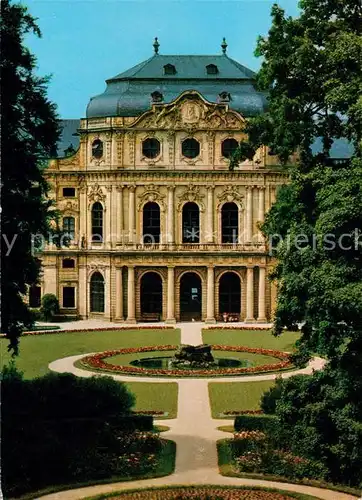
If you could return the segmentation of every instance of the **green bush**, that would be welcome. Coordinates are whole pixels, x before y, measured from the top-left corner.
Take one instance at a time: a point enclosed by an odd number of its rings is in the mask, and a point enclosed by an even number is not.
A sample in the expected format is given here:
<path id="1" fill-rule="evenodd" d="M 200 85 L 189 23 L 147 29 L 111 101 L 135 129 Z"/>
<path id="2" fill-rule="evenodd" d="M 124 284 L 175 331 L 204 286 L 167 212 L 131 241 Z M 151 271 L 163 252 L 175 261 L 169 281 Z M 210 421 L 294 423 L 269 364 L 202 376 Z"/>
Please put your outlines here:
<path id="1" fill-rule="evenodd" d="M 280 399 L 282 393 L 283 381 L 282 377 L 278 377 L 275 382 L 275 385 L 270 388 L 269 390 L 265 391 L 261 398 L 261 410 L 266 414 L 275 414 L 277 401 Z"/>
<path id="2" fill-rule="evenodd" d="M 277 420 L 274 416 L 270 415 L 265 415 L 241 415 L 236 417 L 234 423 L 234 427 L 235 431 L 246 430 L 258 430 L 267 433 L 272 433 L 276 431 L 277 425 Z"/>
<path id="3" fill-rule="evenodd" d="M 41 306 L 40 311 L 42 316 L 45 321 L 50 321 L 52 320 L 54 315 L 59 313 L 59 302 L 57 298 L 54 294 L 46 294 L 42 297 L 41 302 Z"/>
<path id="4" fill-rule="evenodd" d="M 135 398 L 128 390 L 126 385 L 115 381 L 110 377 L 98 377 L 82 378 L 66 373 L 62 374 L 50 373 L 42 377 L 27 381 L 23 381 L 22 386 L 15 389 L 21 391 L 22 397 L 13 399 L 13 383 L 18 383 L 16 379 L 3 384 L 3 418 L 12 418 L 18 416 L 26 416 L 26 418 L 58 419 L 65 418 L 92 418 L 97 417 L 104 418 L 108 416 L 125 414 L 129 413 L 135 402 Z"/>
<path id="5" fill-rule="evenodd" d="M 51 374 L 29 381 L 24 379 L 13 363 L 4 368 L 2 375 L 2 473 L 3 489 L 7 497 L 18 496 L 24 493 L 52 485 L 91 481 L 110 477 L 115 474 L 126 476 L 144 474 L 153 470 L 157 465 L 157 454 L 162 452 L 161 440 L 153 433 L 145 432 L 153 429 L 153 417 L 148 415 L 137 415 L 131 413 L 134 397 L 124 384 L 116 382 L 109 377 L 78 378 L 70 374 Z M 127 456 L 132 453 L 139 458 L 128 462 Z"/>

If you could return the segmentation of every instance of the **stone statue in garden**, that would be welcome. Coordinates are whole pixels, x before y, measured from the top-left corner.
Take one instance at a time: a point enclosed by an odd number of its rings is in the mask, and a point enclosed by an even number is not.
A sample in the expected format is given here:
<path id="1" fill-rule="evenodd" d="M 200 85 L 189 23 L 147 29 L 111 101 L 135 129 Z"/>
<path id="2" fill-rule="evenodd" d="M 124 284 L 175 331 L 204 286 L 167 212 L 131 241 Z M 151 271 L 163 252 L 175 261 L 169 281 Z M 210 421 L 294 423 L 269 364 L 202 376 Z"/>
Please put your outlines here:
<path id="1" fill-rule="evenodd" d="M 206 344 L 202 344 L 197 346 L 189 345 L 180 345 L 178 349 L 175 353 L 174 357 L 171 362 L 173 366 L 185 366 L 205 368 L 206 367 L 215 366 L 216 364 L 213 357 L 211 353 L 211 346 Z"/>

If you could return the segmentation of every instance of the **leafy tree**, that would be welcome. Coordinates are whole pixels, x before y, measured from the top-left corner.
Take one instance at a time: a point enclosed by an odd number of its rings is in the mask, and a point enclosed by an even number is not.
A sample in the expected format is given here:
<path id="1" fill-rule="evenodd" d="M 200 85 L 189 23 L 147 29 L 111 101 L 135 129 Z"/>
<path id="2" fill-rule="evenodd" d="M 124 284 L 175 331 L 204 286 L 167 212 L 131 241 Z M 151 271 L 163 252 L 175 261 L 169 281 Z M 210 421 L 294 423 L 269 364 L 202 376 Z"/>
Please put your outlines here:
<path id="1" fill-rule="evenodd" d="M 55 105 L 49 101 L 46 94 L 48 79 L 35 76 L 35 58 L 24 44 L 24 36 L 31 32 L 40 37 L 41 33 L 34 18 L 29 14 L 26 7 L 20 4 L 12 4 L 10 0 L 3 0 L 1 4 L 1 23 L 0 32 L 2 43 L 1 65 L 2 105 L 2 128 L 1 141 L 2 163 L 2 201 L 1 310 L 2 330 L 10 341 L 9 349 L 16 353 L 19 335 L 25 327 L 30 327 L 33 321 L 33 317 L 24 300 L 28 287 L 37 282 L 40 270 L 40 260 L 32 253 L 31 242 L 32 235 L 39 234 L 46 236 L 51 232 L 50 220 L 55 216 L 50 209 L 51 203 L 46 197 L 48 187 L 42 175 L 41 164 L 43 158 L 54 156 L 59 133 Z"/>
<path id="2" fill-rule="evenodd" d="M 278 283 L 278 295 L 274 331 L 278 335 L 284 326 L 291 327 L 297 322 L 304 323 L 298 350 L 303 361 L 312 352 L 317 351 L 329 357 L 335 365 L 349 369 L 362 365 L 362 271 L 361 261 L 362 239 L 358 229 L 362 227 L 362 161 L 361 157 L 362 107 L 362 69 L 361 4 L 352 0 L 334 1 L 300 0 L 301 15 L 297 18 L 286 17 L 284 11 L 275 4 L 272 9 L 272 25 L 267 38 L 259 38 L 256 53 L 264 58 L 257 80 L 259 88 L 269 92 L 269 110 L 264 116 L 253 119 L 248 122 L 249 142 L 243 145 L 232 162 L 232 167 L 262 143 L 267 144 L 286 166 L 292 181 L 278 192 L 277 201 L 267 216 L 263 229 L 270 242 L 270 251 L 278 260 L 272 276 Z M 333 139 L 342 137 L 353 141 L 356 156 L 348 164 L 335 166 L 330 162 L 329 155 Z M 312 147 L 315 137 L 322 137 L 323 151 L 313 155 Z M 299 152 L 299 160 L 296 165 L 288 165 L 288 160 L 295 150 Z"/>
<path id="3" fill-rule="evenodd" d="M 267 215 L 262 231 L 269 240 L 270 254 L 277 259 L 271 277 L 279 284 L 273 334 L 280 334 L 284 327 L 292 328 L 297 322 L 302 324 L 301 335 L 295 360 L 303 362 L 316 351 L 330 360 L 324 370 L 309 377 L 292 378 L 264 397 L 263 404 L 270 410 L 275 406 L 285 444 L 295 452 L 322 463 L 328 468 L 331 480 L 361 485 L 362 455 L 361 439 L 362 405 L 360 396 L 362 388 L 362 165 L 362 98 L 362 70 L 361 3 L 354 0 L 300 0 L 301 13 L 298 18 L 287 17 L 282 9 L 274 4 L 272 11 L 272 24 L 267 38 L 259 38 L 256 53 L 264 58 L 257 80 L 259 88 L 269 93 L 269 109 L 265 115 L 251 120 L 247 126 L 249 141 L 243 144 L 231 162 L 232 169 L 239 161 L 251 156 L 260 144 L 268 145 L 272 154 L 278 155 L 290 177 L 290 183 L 279 191 L 276 202 Z M 330 149 L 334 138 L 345 138 L 354 144 L 354 155 L 350 161 L 338 165 L 330 160 Z M 316 137 L 322 138 L 322 151 L 313 155 L 312 145 Z M 298 152 L 298 162 L 291 161 L 291 154 Z"/>

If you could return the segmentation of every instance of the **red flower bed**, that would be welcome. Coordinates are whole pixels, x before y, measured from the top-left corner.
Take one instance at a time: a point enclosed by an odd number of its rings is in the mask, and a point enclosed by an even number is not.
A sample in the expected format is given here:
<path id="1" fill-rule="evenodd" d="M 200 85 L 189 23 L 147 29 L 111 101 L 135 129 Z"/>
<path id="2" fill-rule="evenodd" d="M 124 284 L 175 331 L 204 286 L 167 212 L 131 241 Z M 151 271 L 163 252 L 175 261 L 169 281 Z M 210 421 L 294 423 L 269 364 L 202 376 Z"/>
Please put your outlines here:
<path id="1" fill-rule="evenodd" d="M 242 415 L 256 415 L 263 414 L 263 411 L 261 410 L 242 410 L 238 411 L 226 411 L 221 414 L 224 415 L 237 416 Z"/>
<path id="2" fill-rule="evenodd" d="M 224 325 L 216 326 L 210 326 L 205 329 L 207 330 L 248 330 L 253 331 L 258 330 L 262 331 L 265 330 L 269 330 L 272 328 L 271 327 L 267 325 L 263 325 L 265 326 L 254 324 L 256 325 L 250 326 L 242 326 L 244 325 L 238 326 L 228 326 Z"/>
<path id="3" fill-rule="evenodd" d="M 164 326 L 140 326 L 118 327 L 113 327 L 95 328 L 91 329 L 89 328 L 85 329 L 81 329 L 61 330 L 63 329 L 55 330 L 26 331 L 22 333 L 22 336 L 31 336 L 51 334 L 74 333 L 86 333 L 98 331 L 116 331 L 123 330 L 127 331 L 140 330 L 174 330 L 175 328 L 171 326 Z M 5 334 L 2 335 L 5 336 Z"/>
<path id="4" fill-rule="evenodd" d="M 175 351 L 178 346 L 172 345 L 164 345 L 160 346 L 150 346 L 127 348 L 102 352 L 82 358 L 81 362 L 85 367 L 121 373 L 128 375 L 167 376 L 187 377 L 200 376 L 237 375 L 248 373 L 268 372 L 292 367 L 288 353 L 268 349 L 258 348 L 253 348 L 242 346 L 233 346 L 213 345 L 211 349 L 220 351 L 245 352 L 272 356 L 281 360 L 280 362 L 253 367 L 236 368 L 206 369 L 198 369 L 187 371 L 175 368 L 169 369 L 154 369 L 135 366 L 126 366 L 110 364 L 103 360 L 107 358 L 122 354 L 162 351 Z"/>
<path id="5" fill-rule="evenodd" d="M 110 500 L 191 500 L 281 500 L 293 500 L 293 498 L 287 494 L 276 491 L 267 491 L 255 489 L 240 488 L 223 486 L 179 486 L 165 489 L 152 489 L 118 493 L 110 497 Z"/>

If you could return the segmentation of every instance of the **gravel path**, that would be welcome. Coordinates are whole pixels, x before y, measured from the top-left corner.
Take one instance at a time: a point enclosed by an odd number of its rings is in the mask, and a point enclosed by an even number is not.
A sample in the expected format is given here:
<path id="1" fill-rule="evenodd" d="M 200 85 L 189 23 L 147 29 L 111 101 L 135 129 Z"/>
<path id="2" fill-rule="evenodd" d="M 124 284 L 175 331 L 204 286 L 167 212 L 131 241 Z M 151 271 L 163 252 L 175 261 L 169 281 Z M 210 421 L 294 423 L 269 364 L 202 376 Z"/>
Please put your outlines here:
<path id="1" fill-rule="evenodd" d="M 177 446 L 175 473 L 166 477 L 147 480 L 115 483 L 107 485 L 99 485 L 42 496 L 42 500 L 78 500 L 89 496 L 108 493 L 136 488 L 147 488 L 152 486 L 200 484 L 252 486 L 269 487 L 308 494 L 324 500 L 351 500 L 357 497 L 339 492 L 307 486 L 271 481 L 220 476 L 218 469 L 216 441 L 225 438 L 227 434 L 217 430 L 217 426 L 231 424 L 232 420 L 218 420 L 212 419 L 208 390 L 208 383 L 218 381 L 230 381 L 245 382 L 261 380 L 271 380 L 275 378 L 276 374 L 202 379 L 182 379 L 138 377 L 132 377 L 120 375 L 111 375 L 117 380 L 121 381 L 162 382 L 176 381 L 179 387 L 178 404 L 178 413 L 176 419 L 166 420 L 170 430 L 163 433 L 164 437 L 174 440 Z M 69 372 L 86 377 L 93 376 L 92 372 L 75 368 L 73 363 L 85 354 L 61 359 L 53 362 L 48 366 L 51 370 L 59 372 Z M 202 343 L 201 332 L 202 323 L 184 323 L 176 326 L 181 326 L 181 343 L 198 345 Z M 320 358 L 314 358 L 305 370 L 282 373 L 282 377 L 289 377 L 297 373 L 312 373 L 313 369 L 321 369 L 325 362 Z M 157 424 L 164 424 L 164 421 L 158 421 Z"/>

